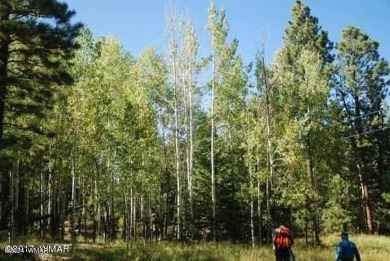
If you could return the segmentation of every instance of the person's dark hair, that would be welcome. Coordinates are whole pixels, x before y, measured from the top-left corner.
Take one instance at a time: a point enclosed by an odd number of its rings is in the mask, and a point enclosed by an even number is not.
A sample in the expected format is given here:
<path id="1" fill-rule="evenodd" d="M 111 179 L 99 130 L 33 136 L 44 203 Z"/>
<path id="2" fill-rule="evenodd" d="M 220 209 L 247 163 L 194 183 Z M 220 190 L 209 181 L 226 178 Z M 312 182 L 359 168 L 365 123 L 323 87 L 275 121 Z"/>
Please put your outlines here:
<path id="1" fill-rule="evenodd" d="M 344 231 L 341 233 L 341 237 L 344 238 L 348 238 L 348 232 L 347 231 Z"/>

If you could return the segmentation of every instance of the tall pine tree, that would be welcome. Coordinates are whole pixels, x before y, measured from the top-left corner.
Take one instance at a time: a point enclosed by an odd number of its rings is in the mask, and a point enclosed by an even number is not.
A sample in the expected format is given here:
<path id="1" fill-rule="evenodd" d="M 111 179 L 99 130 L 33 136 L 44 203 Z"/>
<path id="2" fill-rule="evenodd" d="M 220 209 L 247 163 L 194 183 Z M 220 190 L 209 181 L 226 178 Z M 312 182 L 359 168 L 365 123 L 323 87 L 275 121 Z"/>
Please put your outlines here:
<path id="1" fill-rule="evenodd" d="M 364 230 L 370 234 L 377 230 L 374 226 L 374 221 L 377 217 L 376 205 L 382 201 L 380 195 L 385 188 L 385 181 L 389 174 L 389 139 L 385 119 L 386 104 L 385 100 L 389 85 L 388 76 L 390 71 L 389 63 L 380 56 L 378 51 L 379 43 L 370 39 L 368 35 L 353 27 L 348 27 L 343 31 L 342 39 L 337 46 L 338 53 L 337 60 L 338 68 L 337 75 L 336 98 L 341 107 L 343 112 L 341 120 L 345 123 L 345 134 L 350 141 L 352 152 L 352 159 L 349 164 L 350 172 L 354 174 L 351 178 L 355 178 L 360 187 L 364 218 Z"/>
<path id="2" fill-rule="evenodd" d="M 300 209 L 305 209 L 304 219 L 306 224 L 309 219 L 314 229 L 316 243 L 319 243 L 319 217 L 320 199 L 318 186 L 319 178 L 319 151 L 321 147 L 320 141 L 321 131 L 321 121 L 330 87 L 327 80 L 330 73 L 330 62 L 334 59 L 330 53 L 332 45 L 328 39 L 327 32 L 322 30 L 318 23 L 318 19 L 311 15 L 309 7 L 297 0 L 292 9 L 292 18 L 285 32 L 284 40 L 285 46 L 279 53 L 276 61 L 274 74 L 278 82 L 275 93 L 278 97 L 276 108 L 279 112 L 281 135 L 279 152 L 284 149 L 292 178 L 295 174 L 295 188 L 299 190 L 300 186 L 305 192 L 303 194 L 290 191 L 289 195 L 302 195 Z M 287 137 L 296 137 L 288 142 Z M 291 200 L 296 204 L 299 200 Z M 279 194 L 284 197 L 290 197 L 287 195 Z M 300 173 L 306 172 L 305 177 Z"/>

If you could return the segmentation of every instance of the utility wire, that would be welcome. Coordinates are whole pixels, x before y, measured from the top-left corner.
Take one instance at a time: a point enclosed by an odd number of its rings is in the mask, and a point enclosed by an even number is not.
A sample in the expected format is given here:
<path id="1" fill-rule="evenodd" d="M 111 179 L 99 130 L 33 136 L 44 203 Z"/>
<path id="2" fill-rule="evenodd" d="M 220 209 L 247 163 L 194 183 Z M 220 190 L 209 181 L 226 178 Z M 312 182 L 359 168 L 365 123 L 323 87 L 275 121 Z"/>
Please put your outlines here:
<path id="1" fill-rule="evenodd" d="M 341 139 L 345 139 L 355 137 L 369 134 L 374 133 L 379 131 L 383 131 L 389 129 L 390 129 L 390 126 L 385 126 L 387 127 L 383 127 L 378 129 L 365 132 L 351 135 L 341 138 Z"/>
<path id="2" fill-rule="evenodd" d="M 365 117 L 369 115 L 375 114 L 379 112 L 383 112 L 381 111 L 385 112 L 388 110 L 386 109 L 381 109 L 376 111 L 375 111 L 365 114 L 351 118 L 352 119 L 347 119 L 342 121 L 343 123 L 347 123 L 356 119 Z"/>

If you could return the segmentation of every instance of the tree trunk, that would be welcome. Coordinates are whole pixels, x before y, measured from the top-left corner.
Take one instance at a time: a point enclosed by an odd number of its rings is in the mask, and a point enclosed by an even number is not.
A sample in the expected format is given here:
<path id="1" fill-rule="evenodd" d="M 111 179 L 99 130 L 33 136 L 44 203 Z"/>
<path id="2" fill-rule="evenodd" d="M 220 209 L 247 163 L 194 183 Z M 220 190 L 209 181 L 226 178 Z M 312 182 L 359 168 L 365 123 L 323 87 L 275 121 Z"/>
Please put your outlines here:
<path id="1" fill-rule="evenodd" d="M 361 115 L 361 111 L 362 107 L 357 93 L 354 97 L 355 105 L 354 118 L 354 122 L 355 126 L 353 126 L 351 121 L 351 126 L 355 131 L 358 136 L 356 139 L 352 138 L 351 142 L 352 148 L 355 154 L 357 159 L 357 163 L 356 163 L 361 192 L 363 204 L 365 221 L 366 221 L 366 230 L 368 234 L 372 234 L 373 232 L 372 208 L 371 204 L 370 193 L 366 175 L 365 171 L 366 171 L 364 159 L 363 150 L 361 145 L 362 142 L 359 137 L 364 131 L 362 124 Z M 349 114 L 349 119 L 351 120 L 351 116 Z"/>
<path id="2" fill-rule="evenodd" d="M 24 183 L 25 185 L 24 190 L 25 188 L 25 192 L 24 197 L 25 197 L 24 202 L 24 235 L 27 236 L 29 235 L 29 229 L 28 229 L 30 221 L 29 217 L 30 207 L 29 203 L 30 197 L 30 193 L 29 186 L 25 184 L 28 183 L 29 181 L 28 173 L 27 172 L 25 177 L 27 181 L 27 182 Z"/>
<path id="3" fill-rule="evenodd" d="M 250 181 L 249 179 L 250 184 L 249 189 L 250 187 L 250 219 L 251 237 L 252 246 L 254 249 L 255 245 L 255 238 L 254 219 L 254 206 L 253 187 L 253 179 L 252 160 L 251 150 L 248 145 L 249 157 L 249 171 Z"/>
<path id="4" fill-rule="evenodd" d="M 267 238 L 267 243 L 270 243 L 273 226 L 273 219 L 271 209 L 273 208 L 272 197 L 273 192 L 274 172 L 274 156 L 273 139 L 273 135 L 271 127 L 271 109 L 272 111 L 270 100 L 270 95 L 271 87 L 268 81 L 268 76 L 265 65 L 264 57 L 262 57 L 261 64 L 262 68 L 261 73 L 262 73 L 263 83 L 265 87 L 266 111 L 266 118 L 267 140 L 267 167 L 269 175 L 267 180 L 266 189 L 267 213 L 267 225 L 268 229 Z"/>
<path id="5" fill-rule="evenodd" d="M 141 195 L 140 202 L 140 216 L 142 231 L 142 238 L 143 246 L 145 247 L 146 234 L 145 219 L 145 212 L 144 203 L 144 199 L 143 195 Z"/>
<path id="6" fill-rule="evenodd" d="M 76 160 L 75 145 L 73 146 L 72 157 L 72 163 L 71 174 L 72 182 L 71 193 L 72 209 L 70 222 L 71 226 L 71 242 L 72 256 L 75 256 L 76 250 L 76 239 L 75 222 L 76 208 L 75 210 L 76 198 Z"/>
<path id="7" fill-rule="evenodd" d="M 370 199 L 369 190 L 368 186 L 364 178 L 364 176 L 362 172 L 363 168 L 363 164 L 361 161 L 357 163 L 358 169 L 358 173 L 361 191 L 362 200 L 364 205 L 364 210 L 366 225 L 366 230 L 368 234 L 372 234 L 373 233 L 373 229 L 372 212 Z"/>
<path id="8" fill-rule="evenodd" d="M 41 170 L 40 177 L 40 220 L 40 237 L 43 238 L 46 236 L 46 221 L 47 219 L 42 217 L 45 217 L 47 213 L 46 212 L 47 209 L 45 205 L 46 197 L 46 183 L 44 175 L 44 174 Z"/>
<path id="9" fill-rule="evenodd" d="M 130 203 L 129 220 L 129 236 L 130 246 L 132 249 L 133 243 L 133 238 L 134 228 L 133 230 L 134 222 L 133 218 L 134 208 L 134 200 L 133 193 L 133 189 L 131 186 L 130 191 Z"/>
<path id="10" fill-rule="evenodd" d="M 164 195 L 163 190 L 163 186 L 161 181 L 160 187 L 159 204 L 158 220 L 159 222 L 159 235 L 158 240 L 163 240 L 164 238 L 164 203 L 165 203 L 163 195 Z"/>
<path id="11" fill-rule="evenodd" d="M 93 184 L 94 182 L 94 189 L 93 194 L 94 198 L 93 209 L 93 242 L 95 243 L 97 238 L 98 238 L 100 231 L 100 213 L 99 209 L 100 209 L 98 201 L 99 200 L 98 185 L 98 180 L 100 177 L 100 173 L 99 164 L 97 159 L 95 159 L 96 175 L 94 175 Z"/>
<path id="12" fill-rule="evenodd" d="M 189 166 L 188 185 L 189 201 L 190 217 L 190 221 L 189 219 L 190 225 L 190 241 L 193 242 L 194 226 L 193 199 L 192 193 L 193 187 L 192 183 L 193 177 L 193 127 L 193 123 L 192 92 L 191 88 L 190 86 L 189 95 L 189 141 L 190 145 L 189 152 Z M 192 81 L 193 80 L 190 80 L 190 85 Z"/>
<path id="13" fill-rule="evenodd" d="M 178 97 L 177 74 L 177 70 L 176 66 L 177 66 L 176 62 L 177 56 L 176 44 L 174 41 L 171 45 L 171 50 L 173 58 L 172 65 L 173 74 L 174 102 L 174 128 L 175 150 L 174 148 L 175 156 L 175 160 L 176 182 L 177 187 L 176 194 L 176 238 L 179 242 L 181 240 L 182 230 L 182 219 L 181 215 L 182 211 L 181 184 L 180 169 L 180 159 L 179 136 L 179 126 L 178 103 Z"/>
<path id="14" fill-rule="evenodd" d="M 259 237 L 258 240 L 259 240 L 259 244 L 262 245 L 263 241 L 262 234 L 262 216 L 261 205 L 262 203 L 260 195 L 260 181 L 258 178 L 257 189 L 257 202 L 258 226 L 258 233 Z"/>
<path id="15" fill-rule="evenodd" d="M 14 211 L 16 218 L 16 219 L 14 222 L 15 225 L 16 223 L 16 232 L 18 235 L 20 231 L 21 232 L 23 218 L 22 213 L 19 209 L 19 204 L 20 184 L 20 164 L 19 153 L 17 153 L 17 158 L 15 161 L 15 170 L 14 183 L 15 189 L 14 194 L 15 192 L 14 203 Z"/>
<path id="16" fill-rule="evenodd" d="M 128 254 L 129 252 L 130 245 L 129 247 L 130 239 L 130 228 L 129 211 L 128 192 L 125 185 L 124 186 L 123 190 L 124 196 L 124 215 L 123 220 L 124 218 L 124 225 L 123 229 L 124 233 L 124 239 L 126 246 L 126 250 Z"/>
<path id="17" fill-rule="evenodd" d="M 9 201 L 11 206 L 10 214 L 9 227 L 9 244 L 11 244 L 13 243 L 14 235 L 14 214 L 15 216 L 14 210 L 15 206 L 14 199 L 14 175 L 13 170 L 10 170 L 9 173 L 9 178 L 10 182 L 9 187 L 10 185 L 9 193 L 10 193 L 9 197 Z"/>
<path id="18" fill-rule="evenodd" d="M 273 230 L 273 225 L 271 221 L 271 211 L 270 194 L 270 180 L 267 180 L 266 185 L 266 199 L 267 217 L 267 242 L 268 244 L 271 243 L 272 234 Z"/>
<path id="19" fill-rule="evenodd" d="M 216 77 L 215 79 L 216 67 L 215 52 L 214 41 L 214 37 L 213 35 L 213 39 L 212 62 L 212 78 L 211 101 L 211 114 L 210 118 L 211 118 L 210 149 L 211 171 L 211 192 L 212 214 L 212 235 L 213 241 L 216 241 L 217 237 L 216 228 L 216 206 L 215 183 L 215 175 L 214 152 L 214 141 L 215 125 L 214 121 L 215 115 L 215 85 Z"/>
<path id="20" fill-rule="evenodd" d="M 319 221 L 318 212 L 318 205 L 317 192 L 314 179 L 313 162 L 313 160 L 311 156 L 311 149 L 308 149 L 309 153 L 308 153 L 306 161 L 307 169 L 307 173 L 309 184 L 311 191 L 313 191 L 315 195 L 314 198 L 308 200 L 313 202 L 310 204 L 312 207 L 311 211 L 313 212 L 313 216 L 312 220 L 313 224 L 313 230 L 315 238 L 315 241 L 316 245 L 320 245 L 319 228 L 318 219 Z"/>
<path id="21" fill-rule="evenodd" d="M 133 194 L 134 192 L 133 197 L 133 223 L 132 221 L 133 229 L 133 238 L 134 242 L 136 241 L 137 237 L 137 225 L 136 221 L 137 223 L 136 214 L 137 209 L 136 207 L 137 203 L 136 196 L 134 194 L 136 194 L 134 191 Z"/>

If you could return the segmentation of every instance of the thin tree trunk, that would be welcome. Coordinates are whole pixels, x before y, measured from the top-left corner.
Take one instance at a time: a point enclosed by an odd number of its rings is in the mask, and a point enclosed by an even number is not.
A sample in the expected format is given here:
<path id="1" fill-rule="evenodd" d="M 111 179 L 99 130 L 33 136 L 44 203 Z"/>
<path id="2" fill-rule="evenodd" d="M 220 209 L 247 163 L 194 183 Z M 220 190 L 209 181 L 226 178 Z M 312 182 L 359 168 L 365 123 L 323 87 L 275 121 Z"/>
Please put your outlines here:
<path id="1" fill-rule="evenodd" d="M 60 190 L 58 197 L 58 202 L 60 219 L 61 229 L 61 234 L 60 236 L 62 241 L 64 240 L 65 234 L 65 211 L 66 213 L 65 207 L 66 209 L 65 202 L 65 192 L 62 188 L 62 190 Z M 59 170 L 59 174 L 60 172 L 59 179 L 59 184 L 63 184 L 63 166 L 63 161 L 60 157 Z"/>
<path id="2" fill-rule="evenodd" d="M 112 240 L 116 238 L 115 218 L 115 214 L 114 195 L 114 173 L 113 169 L 109 169 L 110 173 L 111 173 L 110 178 L 110 219 L 110 239 Z"/>
<path id="3" fill-rule="evenodd" d="M 267 139 L 267 167 L 269 174 L 269 176 L 267 180 L 266 189 L 267 213 L 267 225 L 268 229 L 267 238 L 267 243 L 269 243 L 271 238 L 271 233 L 272 233 L 271 229 L 273 226 L 273 218 L 271 215 L 271 208 L 273 207 L 272 198 L 273 191 L 274 171 L 274 155 L 273 140 L 273 135 L 271 127 L 271 109 L 272 111 L 270 100 L 270 95 L 271 87 L 268 81 L 268 76 L 265 65 L 264 57 L 262 57 L 262 68 L 261 72 L 263 76 L 263 82 L 265 86 L 266 111 L 266 117 Z"/>
<path id="4" fill-rule="evenodd" d="M 258 177 L 257 184 L 257 207 L 258 221 L 258 225 L 259 243 L 261 246 L 263 242 L 262 233 L 262 214 L 261 207 L 262 201 L 261 203 L 260 188 L 260 180 Z"/>
<path id="5" fill-rule="evenodd" d="M 133 193 L 133 189 L 131 186 L 130 191 L 130 205 L 129 222 L 129 239 L 131 246 L 130 244 L 131 249 L 133 245 L 133 238 L 134 228 L 133 230 L 134 222 L 133 218 L 134 208 L 133 209 L 134 202 Z"/>
<path id="6" fill-rule="evenodd" d="M 71 197 L 72 203 L 72 210 L 70 224 L 71 222 L 71 242 L 72 256 L 75 256 L 76 250 L 76 243 L 75 224 L 75 218 L 76 212 L 75 208 L 76 200 L 76 160 L 75 145 L 73 146 L 72 157 L 72 167 L 71 171 L 72 183 Z"/>
<path id="7" fill-rule="evenodd" d="M 148 216 L 147 231 L 147 235 L 150 243 L 152 241 L 153 231 L 154 231 L 153 226 L 153 219 L 151 205 L 152 204 L 151 199 L 151 195 L 152 194 L 148 193 Z"/>
<path id="8" fill-rule="evenodd" d="M 162 183 L 160 187 L 159 204 L 159 238 L 157 239 L 162 240 L 164 239 L 164 220 L 165 214 L 164 209 L 165 203 L 163 190 L 163 186 Z"/>
<path id="9" fill-rule="evenodd" d="M 250 184 L 249 189 L 250 187 L 250 219 L 251 237 L 252 246 L 254 249 L 255 245 L 255 237 L 254 218 L 254 206 L 253 187 L 253 178 L 252 159 L 252 152 L 248 144 L 249 160 L 249 173 L 250 181 L 249 179 Z"/>
<path id="10" fill-rule="evenodd" d="M 144 199 L 143 195 L 141 195 L 140 200 L 140 218 L 142 230 L 142 241 L 145 248 L 146 231 L 145 222 L 145 212 L 144 203 Z"/>
<path id="11" fill-rule="evenodd" d="M 318 245 L 320 244 L 319 230 L 318 217 L 318 205 L 317 200 L 318 202 L 317 196 L 317 192 L 314 179 L 313 162 L 313 160 L 311 156 L 311 151 L 309 148 L 309 153 L 308 153 L 306 161 L 307 169 L 307 174 L 309 182 L 310 189 L 315 193 L 315 197 L 313 199 L 309 199 L 309 200 L 313 200 L 312 205 L 311 203 L 312 209 L 310 210 L 314 212 L 312 220 L 313 226 L 313 230 L 315 238 L 315 244 Z"/>
<path id="12" fill-rule="evenodd" d="M 259 172 L 260 164 L 260 159 L 258 149 L 258 147 L 257 146 L 256 153 L 256 163 L 257 183 L 257 205 L 258 225 L 258 230 L 259 238 L 258 238 L 260 246 L 261 246 L 263 242 L 262 232 L 262 207 L 261 209 L 262 204 L 261 189 L 261 184 Z"/>
<path id="13" fill-rule="evenodd" d="M 100 177 L 100 173 L 99 164 L 97 159 L 95 159 L 96 175 L 94 175 L 93 184 L 94 182 L 94 189 L 93 193 L 94 197 L 93 212 L 93 220 L 94 224 L 93 238 L 93 242 L 96 243 L 96 239 L 98 238 L 100 231 L 100 215 L 98 199 L 99 199 L 98 186 L 98 180 Z"/>
<path id="14" fill-rule="evenodd" d="M 17 153 L 17 159 L 15 160 L 15 164 L 14 183 L 14 217 L 16 217 L 16 220 L 14 220 L 14 224 L 16 225 L 16 233 L 20 232 L 21 224 L 21 220 L 22 214 L 19 210 L 19 198 L 20 178 L 20 164 L 19 153 Z"/>
<path id="15" fill-rule="evenodd" d="M 181 239 L 182 230 L 181 215 L 182 210 L 181 188 L 180 165 L 180 159 L 179 136 L 179 126 L 178 103 L 178 97 L 177 74 L 177 70 L 176 66 L 177 58 L 177 47 L 175 42 L 171 39 L 172 64 L 174 96 L 174 124 L 175 154 L 175 160 L 176 182 L 177 187 L 176 194 L 176 234 L 176 238 L 179 242 Z"/>
<path id="16" fill-rule="evenodd" d="M 267 233 L 267 243 L 271 243 L 271 235 L 273 227 L 273 225 L 271 222 L 271 213 L 270 204 L 271 206 L 270 199 L 270 180 L 267 180 L 266 185 L 266 198 L 267 216 L 267 228 L 268 226 Z"/>
<path id="17" fill-rule="evenodd" d="M 13 170 L 10 170 L 9 173 L 10 186 L 9 193 L 10 193 L 9 197 L 9 201 L 11 206 L 9 226 L 9 244 L 11 244 L 13 243 L 14 235 L 14 205 L 15 207 L 14 200 L 14 175 Z"/>
<path id="18" fill-rule="evenodd" d="M 216 241 L 217 236 L 216 229 L 216 205 L 215 184 L 215 176 L 214 153 L 214 141 L 215 125 L 214 121 L 215 115 L 215 85 L 216 77 L 215 79 L 216 68 L 215 51 L 214 42 L 215 40 L 213 35 L 213 39 L 212 62 L 212 79 L 211 102 L 211 121 L 210 146 L 211 174 L 211 192 L 212 214 L 212 233 L 213 241 Z"/>
<path id="19" fill-rule="evenodd" d="M 123 190 L 124 196 L 124 225 L 123 229 L 124 233 L 124 240 L 126 244 L 126 249 L 127 253 L 129 253 L 130 245 L 129 246 L 130 240 L 130 228 L 129 211 L 128 192 L 125 185 L 124 186 Z"/>
<path id="20" fill-rule="evenodd" d="M 28 183 L 29 181 L 28 173 L 24 174 L 26 175 L 25 177 L 27 181 L 27 182 L 25 182 L 25 191 L 24 208 L 24 232 L 25 236 L 28 236 L 29 234 L 29 228 L 28 230 L 30 220 L 29 219 L 30 206 L 29 205 L 30 195 L 30 191 L 29 186 L 26 186 L 26 183 Z"/>
<path id="21" fill-rule="evenodd" d="M 86 196 L 87 198 L 86 191 L 86 184 L 85 179 L 86 179 L 84 175 L 83 176 L 83 181 L 82 204 L 83 205 L 82 212 L 82 218 L 84 223 L 83 228 L 84 226 L 84 242 L 87 243 L 88 234 L 87 223 L 86 206 Z"/>
<path id="22" fill-rule="evenodd" d="M 191 243 L 193 241 L 194 227 L 193 222 L 194 224 L 193 202 L 193 198 L 192 194 L 193 186 L 192 182 L 193 178 L 193 152 L 194 154 L 193 147 L 193 109 L 192 84 L 193 78 L 192 80 L 193 68 L 193 61 L 191 60 L 189 64 L 189 86 L 188 90 L 189 114 L 189 160 L 188 165 L 189 163 L 188 182 L 189 205 L 190 213 L 190 229 L 189 227 L 190 233 L 190 239 Z"/>
<path id="23" fill-rule="evenodd" d="M 49 163 L 48 175 L 47 186 L 47 194 L 46 198 L 47 198 L 46 212 L 47 214 L 51 214 L 52 212 L 52 206 L 51 202 L 52 196 L 52 181 L 53 183 L 52 176 L 52 171 L 51 164 Z M 49 228 L 51 227 L 52 219 L 54 217 L 50 216 L 51 217 L 47 219 L 47 227 Z M 48 160 L 50 161 L 50 159 Z"/>
<path id="24" fill-rule="evenodd" d="M 137 239 L 137 225 L 136 221 L 137 223 L 136 215 L 137 207 L 136 209 L 137 203 L 137 199 L 135 195 L 133 195 L 133 233 L 134 243 Z M 133 193 L 135 194 L 134 191 Z"/>
<path id="25" fill-rule="evenodd" d="M 43 238 L 46 236 L 46 217 L 45 219 L 46 213 L 46 209 L 45 202 L 46 194 L 45 196 L 46 187 L 44 175 L 44 174 L 41 170 L 40 177 L 40 237 Z"/>

